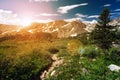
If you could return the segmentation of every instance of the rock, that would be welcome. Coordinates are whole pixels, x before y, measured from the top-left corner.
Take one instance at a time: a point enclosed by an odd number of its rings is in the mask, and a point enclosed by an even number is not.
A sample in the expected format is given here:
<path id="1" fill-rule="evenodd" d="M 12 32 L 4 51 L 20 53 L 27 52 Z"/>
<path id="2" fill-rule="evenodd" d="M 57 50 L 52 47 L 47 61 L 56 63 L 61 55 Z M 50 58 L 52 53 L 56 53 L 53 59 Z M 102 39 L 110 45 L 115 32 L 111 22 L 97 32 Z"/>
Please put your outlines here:
<path id="1" fill-rule="evenodd" d="M 96 59 L 92 59 L 92 61 L 96 61 Z"/>
<path id="2" fill-rule="evenodd" d="M 41 78 L 43 79 L 43 77 L 44 79 L 47 73 L 47 71 L 45 70 L 40 77 Z"/>
<path id="3" fill-rule="evenodd" d="M 50 75 L 53 76 L 55 75 L 56 71 L 54 71 L 56 70 L 52 71 Z"/>
<path id="4" fill-rule="evenodd" d="M 112 64 L 107 67 L 112 71 L 119 72 L 120 68 L 119 66 Z"/>

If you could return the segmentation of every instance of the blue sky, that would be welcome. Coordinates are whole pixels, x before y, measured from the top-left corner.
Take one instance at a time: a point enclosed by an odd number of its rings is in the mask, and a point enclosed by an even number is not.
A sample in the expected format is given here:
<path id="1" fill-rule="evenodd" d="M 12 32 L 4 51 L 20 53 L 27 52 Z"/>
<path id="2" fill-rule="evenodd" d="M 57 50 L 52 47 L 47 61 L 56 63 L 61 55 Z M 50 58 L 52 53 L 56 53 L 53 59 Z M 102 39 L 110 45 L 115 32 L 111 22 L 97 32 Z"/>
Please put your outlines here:
<path id="1" fill-rule="evenodd" d="M 17 24 L 21 22 L 21 19 L 24 23 L 27 19 L 28 22 L 33 21 L 43 21 L 58 20 L 62 19 L 66 20 L 79 19 L 82 21 L 88 21 L 97 20 L 98 15 L 100 14 L 104 7 L 108 7 L 110 9 L 111 13 L 111 19 L 117 18 L 120 17 L 120 0 L 0 0 L 0 23 L 8 23 L 12 24 L 17 23 Z"/>

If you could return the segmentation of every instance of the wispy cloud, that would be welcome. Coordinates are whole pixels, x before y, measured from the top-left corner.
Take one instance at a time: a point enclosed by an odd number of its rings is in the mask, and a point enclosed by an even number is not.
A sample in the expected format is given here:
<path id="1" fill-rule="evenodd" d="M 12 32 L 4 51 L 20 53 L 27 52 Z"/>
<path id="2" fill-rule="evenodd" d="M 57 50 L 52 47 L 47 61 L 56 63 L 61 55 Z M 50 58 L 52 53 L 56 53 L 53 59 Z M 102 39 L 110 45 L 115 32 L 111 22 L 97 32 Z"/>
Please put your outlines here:
<path id="1" fill-rule="evenodd" d="M 42 13 L 40 14 L 35 16 L 42 16 L 46 17 L 57 16 L 61 16 L 58 14 L 54 14 L 46 13 Z"/>
<path id="2" fill-rule="evenodd" d="M 82 13 L 78 13 L 74 15 L 78 16 L 76 17 L 82 17 L 80 18 L 86 17 L 89 15 L 80 14 Z"/>
<path id="3" fill-rule="evenodd" d="M 102 6 L 107 7 L 111 6 L 111 4 L 110 4 L 106 4 Z"/>
<path id="4" fill-rule="evenodd" d="M 83 21 L 85 20 L 81 18 L 72 18 L 68 19 L 64 19 L 64 21 L 68 21 L 69 22 L 78 20 Z"/>
<path id="5" fill-rule="evenodd" d="M 112 15 L 120 15 L 120 12 L 112 12 L 114 13 L 109 13 Z"/>
<path id="6" fill-rule="evenodd" d="M 120 11 L 120 9 L 116 9 L 113 11 Z"/>
<path id="7" fill-rule="evenodd" d="M 78 4 L 65 6 L 62 6 L 58 8 L 58 12 L 62 14 L 68 13 L 68 11 L 77 7 L 84 6 L 88 5 L 88 3 L 81 3 L 83 4 Z"/>
<path id="8" fill-rule="evenodd" d="M 19 19 L 17 14 L 12 12 L 13 11 L 1 10 L 0 11 L 0 23 L 5 24 L 19 24 L 20 22 L 20 17 Z"/>
<path id="9" fill-rule="evenodd" d="M 92 15 L 90 16 L 86 17 L 88 18 L 98 18 L 100 16 L 98 15 Z"/>
<path id="10" fill-rule="evenodd" d="M 78 16 L 76 17 L 83 18 L 98 18 L 100 16 L 98 15 L 90 15 L 90 16 L 78 13 L 74 15 Z"/>
<path id="11" fill-rule="evenodd" d="M 97 20 L 92 19 L 94 20 L 90 21 L 84 21 L 84 23 L 91 23 L 92 24 L 97 23 Z"/>
<path id="12" fill-rule="evenodd" d="M 48 2 L 55 1 L 59 1 L 57 0 L 29 0 L 29 2 Z"/>

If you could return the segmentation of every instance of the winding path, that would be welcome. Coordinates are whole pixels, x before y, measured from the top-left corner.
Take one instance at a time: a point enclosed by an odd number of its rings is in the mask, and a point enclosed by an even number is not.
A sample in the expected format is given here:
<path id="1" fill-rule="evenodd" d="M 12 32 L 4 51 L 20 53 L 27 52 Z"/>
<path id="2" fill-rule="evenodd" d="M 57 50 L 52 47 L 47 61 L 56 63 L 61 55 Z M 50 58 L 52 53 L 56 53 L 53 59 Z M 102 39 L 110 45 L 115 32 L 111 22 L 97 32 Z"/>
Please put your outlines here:
<path id="1" fill-rule="evenodd" d="M 44 79 L 49 77 L 49 73 L 50 75 L 51 76 L 55 75 L 56 71 L 54 69 L 55 67 L 59 67 L 63 62 L 63 59 L 58 59 L 57 54 L 54 54 L 52 57 L 53 62 L 52 63 L 48 69 L 44 70 L 42 74 L 40 75 L 40 79 L 43 80 L 44 80 Z"/>

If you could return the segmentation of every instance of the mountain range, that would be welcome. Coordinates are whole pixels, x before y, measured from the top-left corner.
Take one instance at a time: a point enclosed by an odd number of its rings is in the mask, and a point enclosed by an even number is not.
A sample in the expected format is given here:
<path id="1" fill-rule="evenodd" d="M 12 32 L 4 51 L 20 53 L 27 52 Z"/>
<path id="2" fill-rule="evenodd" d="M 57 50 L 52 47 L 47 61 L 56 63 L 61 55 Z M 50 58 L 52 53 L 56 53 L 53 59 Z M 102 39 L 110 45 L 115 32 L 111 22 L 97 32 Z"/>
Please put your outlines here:
<path id="1" fill-rule="evenodd" d="M 60 20 L 56 20 L 51 22 L 45 23 L 33 23 L 29 26 L 25 27 L 23 27 L 12 25 L 0 24 L 0 37 L 3 37 L 7 35 L 7 36 L 10 35 L 14 36 L 19 35 L 29 35 L 38 34 L 38 37 L 40 34 L 45 35 L 43 34 L 47 35 L 45 34 L 49 35 L 48 34 L 52 35 L 52 37 L 63 38 L 73 37 L 84 32 L 88 32 L 92 31 L 97 23 L 96 21 L 90 22 L 82 22 L 78 20 L 68 21 Z M 119 25 L 120 27 L 120 18 L 116 18 L 118 19 L 113 20 L 108 24 L 112 25 Z"/>
<path id="2" fill-rule="evenodd" d="M 77 36 L 77 35 L 82 33 L 85 32 L 85 31 L 84 27 L 85 29 L 86 25 L 80 21 L 77 20 L 69 22 L 62 20 L 56 20 L 51 22 L 45 23 L 34 23 L 29 26 L 25 27 L 21 27 L 9 25 L 4 26 L 5 30 L 4 28 L 1 32 L 1 36 L 10 35 L 21 34 L 25 35 L 23 34 L 33 34 L 42 32 L 45 33 L 55 34 L 57 36 L 55 37 L 62 38 L 67 38 L 71 36 L 72 37 Z M 2 26 L 4 25 L 2 24 L 1 24 Z"/>

